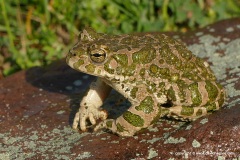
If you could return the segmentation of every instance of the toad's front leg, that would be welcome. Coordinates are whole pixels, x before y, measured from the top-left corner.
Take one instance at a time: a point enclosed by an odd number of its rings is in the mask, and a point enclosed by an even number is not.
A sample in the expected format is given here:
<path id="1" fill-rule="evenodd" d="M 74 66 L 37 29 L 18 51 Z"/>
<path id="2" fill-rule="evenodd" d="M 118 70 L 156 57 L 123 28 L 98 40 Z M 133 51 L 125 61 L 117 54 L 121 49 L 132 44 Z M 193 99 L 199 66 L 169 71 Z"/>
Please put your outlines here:
<path id="1" fill-rule="evenodd" d="M 79 110 L 76 114 L 74 119 L 72 128 L 77 130 L 78 124 L 80 124 L 80 128 L 82 131 L 86 131 L 86 120 L 89 119 L 92 125 L 96 124 L 96 120 L 100 118 L 101 119 L 103 120 L 107 118 L 107 112 L 103 110 L 100 109 L 100 107 L 103 103 L 106 98 L 109 94 L 111 90 L 111 87 L 109 86 L 99 78 L 97 80 L 91 83 L 90 87 L 81 101 Z"/>

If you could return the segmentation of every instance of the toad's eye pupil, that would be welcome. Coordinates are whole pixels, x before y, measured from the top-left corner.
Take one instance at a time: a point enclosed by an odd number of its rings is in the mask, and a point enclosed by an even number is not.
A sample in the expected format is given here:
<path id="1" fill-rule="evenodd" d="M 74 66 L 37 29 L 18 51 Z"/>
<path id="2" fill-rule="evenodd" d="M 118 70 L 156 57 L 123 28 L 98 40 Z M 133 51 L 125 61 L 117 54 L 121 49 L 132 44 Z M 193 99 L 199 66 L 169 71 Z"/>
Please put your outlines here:
<path id="1" fill-rule="evenodd" d="M 101 57 L 102 55 L 103 54 L 95 53 L 92 55 L 95 57 Z"/>

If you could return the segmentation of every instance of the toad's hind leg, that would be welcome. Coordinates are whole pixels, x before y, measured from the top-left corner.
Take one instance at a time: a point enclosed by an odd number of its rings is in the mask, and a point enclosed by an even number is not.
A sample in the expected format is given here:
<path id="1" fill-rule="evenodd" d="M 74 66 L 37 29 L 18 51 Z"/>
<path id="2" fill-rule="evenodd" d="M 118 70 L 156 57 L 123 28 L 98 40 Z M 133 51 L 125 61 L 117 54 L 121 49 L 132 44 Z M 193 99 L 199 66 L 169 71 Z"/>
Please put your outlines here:
<path id="1" fill-rule="evenodd" d="M 205 115 L 208 113 L 207 109 L 204 105 L 204 107 L 200 107 L 184 106 L 171 106 L 173 107 L 167 108 L 167 112 L 165 112 L 167 117 L 174 118 L 180 120 L 186 121 L 186 120 L 188 121 L 192 121 Z M 166 108 L 165 109 L 166 111 Z"/>
<path id="2" fill-rule="evenodd" d="M 94 128 L 95 131 L 99 129 L 101 129 L 105 128 L 111 130 L 112 132 L 117 134 L 121 136 L 132 136 L 137 132 L 143 129 L 148 127 L 157 119 L 161 116 L 161 108 L 156 105 L 153 103 L 148 103 L 148 105 L 142 105 L 146 102 L 150 102 L 148 101 L 152 98 L 151 97 L 147 97 L 138 105 L 133 105 L 119 117 L 116 120 L 112 119 L 108 119 L 101 122 Z"/>
<path id="3" fill-rule="evenodd" d="M 202 106 L 195 107 L 191 106 L 173 106 L 169 108 L 167 108 L 167 112 L 165 112 L 167 117 L 169 117 L 181 120 L 186 120 L 191 121 L 196 120 L 196 119 L 206 115 L 215 111 L 219 109 L 219 108 L 222 104 L 222 101 L 220 105 L 219 101 L 215 101 L 215 102 L 208 103 Z M 166 111 L 166 108 L 165 109 Z"/>

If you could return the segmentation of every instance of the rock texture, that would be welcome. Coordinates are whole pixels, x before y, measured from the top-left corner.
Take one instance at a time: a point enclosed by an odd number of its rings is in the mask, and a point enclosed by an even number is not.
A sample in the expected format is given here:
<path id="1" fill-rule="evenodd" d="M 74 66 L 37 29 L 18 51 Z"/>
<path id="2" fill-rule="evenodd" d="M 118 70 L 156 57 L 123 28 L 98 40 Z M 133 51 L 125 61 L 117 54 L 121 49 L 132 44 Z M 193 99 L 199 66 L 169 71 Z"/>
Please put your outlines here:
<path id="1" fill-rule="evenodd" d="M 78 108 L 78 104 L 86 89 L 93 77 L 75 71 L 69 68 L 63 60 L 44 68 L 33 68 L 29 70 L 20 72 L 0 80 L 0 159 L 111 159 L 115 160 L 120 159 L 173 159 L 240 159 L 240 45 L 240 17 L 235 19 L 225 20 L 195 31 L 184 34 L 168 33 L 174 37 L 180 39 L 198 56 L 207 60 L 210 64 L 220 82 L 226 89 L 228 93 L 228 99 L 224 106 L 224 108 L 210 115 L 189 123 L 167 119 L 160 119 L 157 124 L 133 137 L 128 138 L 120 137 L 104 131 L 92 132 L 81 132 L 72 130 L 71 126 L 74 115 Z M 115 117 L 129 105 L 122 96 L 113 91 L 103 107 L 109 111 L 111 117 Z"/>

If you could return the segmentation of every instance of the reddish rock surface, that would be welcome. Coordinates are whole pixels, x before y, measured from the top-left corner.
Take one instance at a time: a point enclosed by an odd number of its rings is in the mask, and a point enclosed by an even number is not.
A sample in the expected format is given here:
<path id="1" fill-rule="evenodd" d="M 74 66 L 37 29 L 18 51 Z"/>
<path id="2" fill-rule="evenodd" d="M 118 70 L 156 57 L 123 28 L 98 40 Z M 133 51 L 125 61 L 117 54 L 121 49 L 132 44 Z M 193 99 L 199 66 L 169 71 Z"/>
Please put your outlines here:
<path id="1" fill-rule="evenodd" d="M 79 102 L 90 82 L 94 77 L 74 71 L 67 66 L 64 61 L 59 61 L 45 68 L 33 68 L 26 71 L 22 71 L 0 80 L 0 159 L 115 159 L 185 159 L 240 159 L 240 62 L 240 17 L 235 19 L 225 20 L 206 27 L 193 32 L 189 32 L 183 35 L 173 36 L 176 38 L 181 38 L 196 55 L 205 59 L 209 62 L 216 75 L 228 92 L 228 99 L 223 108 L 219 111 L 190 123 L 182 122 L 169 119 L 160 119 L 157 124 L 133 137 L 128 138 L 120 137 L 104 131 L 92 132 L 79 132 L 71 129 L 72 121 L 78 107 Z M 103 107 L 108 110 L 111 117 L 116 117 L 128 104 L 119 94 L 113 91 Z"/>

